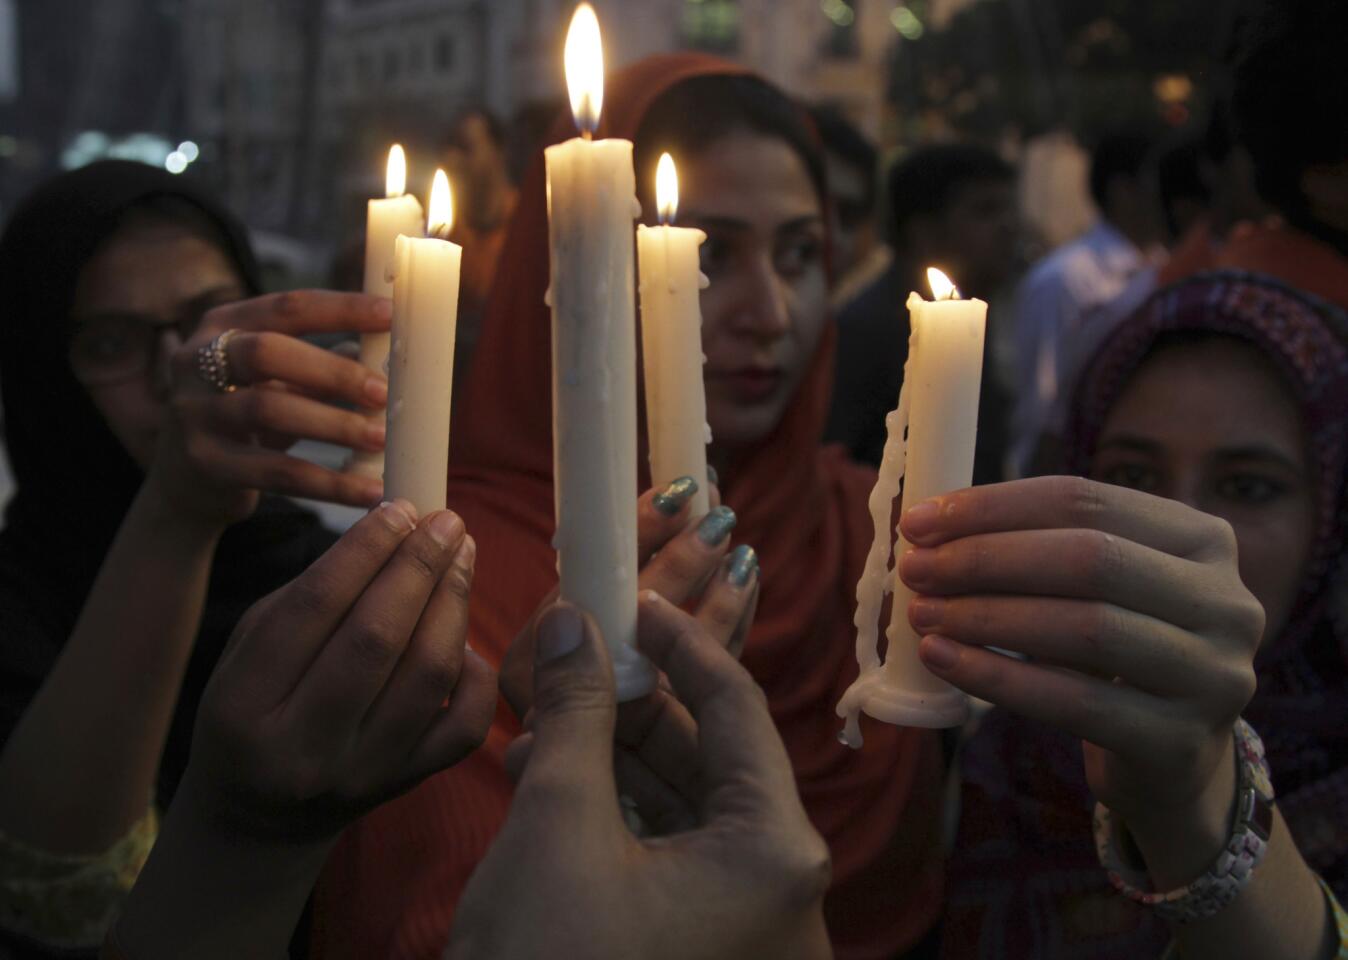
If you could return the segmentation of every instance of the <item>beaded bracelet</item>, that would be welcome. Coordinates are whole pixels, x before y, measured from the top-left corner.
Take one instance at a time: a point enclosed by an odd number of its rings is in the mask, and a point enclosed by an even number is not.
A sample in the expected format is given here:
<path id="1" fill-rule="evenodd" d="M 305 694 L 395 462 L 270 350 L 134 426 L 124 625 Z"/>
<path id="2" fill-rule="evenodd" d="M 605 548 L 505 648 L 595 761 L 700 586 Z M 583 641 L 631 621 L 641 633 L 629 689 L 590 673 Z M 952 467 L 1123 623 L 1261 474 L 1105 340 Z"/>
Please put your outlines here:
<path id="1" fill-rule="evenodd" d="M 1238 775 L 1236 815 L 1229 839 L 1211 867 L 1200 877 L 1186 886 L 1167 892 L 1156 892 L 1143 889 L 1148 880 L 1145 871 L 1129 865 L 1120 853 L 1118 840 L 1123 828 L 1104 805 L 1096 803 L 1094 833 L 1098 857 L 1113 886 L 1131 900 L 1152 908 L 1165 920 L 1183 924 L 1213 916 L 1235 899 L 1246 884 L 1266 852 L 1273 819 L 1274 792 L 1262 742 L 1253 729 L 1242 719 L 1237 719 L 1233 729 Z"/>

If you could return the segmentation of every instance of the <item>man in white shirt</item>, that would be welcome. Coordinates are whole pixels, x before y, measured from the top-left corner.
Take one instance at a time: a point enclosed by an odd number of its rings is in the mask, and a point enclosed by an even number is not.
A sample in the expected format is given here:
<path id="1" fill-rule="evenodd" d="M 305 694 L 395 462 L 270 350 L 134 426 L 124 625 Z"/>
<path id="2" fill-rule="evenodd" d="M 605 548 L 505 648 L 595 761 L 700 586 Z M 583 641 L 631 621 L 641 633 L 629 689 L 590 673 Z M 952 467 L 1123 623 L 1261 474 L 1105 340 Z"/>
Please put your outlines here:
<path id="1" fill-rule="evenodd" d="M 1116 135 L 1103 139 L 1092 154 L 1089 189 L 1101 216 L 1091 230 L 1049 254 L 1032 268 L 1020 286 L 1014 333 L 1017 399 L 1012 456 L 1017 474 L 1025 475 L 1032 469 L 1036 452 L 1060 390 L 1070 389 L 1070 384 L 1061 382 L 1066 369 L 1064 361 L 1089 316 L 1104 310 L 1127 290 L 1134 300 L 1138 291 L 1150 291 L 1158 258 L 1152 251 L 1160 236 L 1159 209 L 1144 173 L 1152 143 L 1140 135 Z"/>

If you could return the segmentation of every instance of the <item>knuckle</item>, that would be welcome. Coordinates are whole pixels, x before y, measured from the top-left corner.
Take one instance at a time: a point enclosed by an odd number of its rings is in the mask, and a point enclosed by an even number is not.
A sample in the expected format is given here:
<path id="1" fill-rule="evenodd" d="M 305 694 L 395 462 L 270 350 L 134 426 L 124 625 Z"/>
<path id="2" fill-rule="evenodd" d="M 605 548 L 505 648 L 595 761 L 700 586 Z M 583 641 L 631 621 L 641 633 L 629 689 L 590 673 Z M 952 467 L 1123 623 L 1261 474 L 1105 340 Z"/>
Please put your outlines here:
<path id="1" fill-rule="evenodd" d="M 828 845 L 805 818 L 801 817 L 799 823 L 784 824 L 771 834 L 755 838 L 752 850 L 745 852 L 767 874 L 777 878 L 774 888 L 777 903 L 781 907 L 794 910 L 806 908 L 823 898 L 829 887 L 832 876 L 832 861 Z"/>
<path id="2" fill-rule="evenodd" d="M 261 468 L 260 479 L 263 487 L 274 490 L 289 490 L 294 488 L 298 485 L 301 478 L 301 468 L 295 463 L 287 459 L 270 463 Z"/>
<path id="3" fill-rule="evenodd" d="M 1098 592 L 1112 585 L 1121 573 L 1124 561 L 1123 549 L 1118 537 L 1094 530 L 1083 530 L 1078 533 L 1077 559 L 1086 583 Z"/>
<path id="4" fill-rule="evenodd" d="M 1212 546 L 1213 553 L 1220 558 L 1234 560 L 1238 555 L 1238 542 L 1234 528 L 1230 522 L 1224 518 L 1206 514 L 1199 514 L 1204 518 L 1207 528 L 1207 540 Z"/>
<path id="5" fill-rule="evenodd" d="M 1109 652 L 1114 640 L 1122 630 L 1122 613 L 1110 603 L 1090 603 L 1084 615 L 1082 627 L 1078 640 L 1084 652 L 1092 662 L 1100 662 L 1100 658 Z"/>
<path id="6" fill-rule="evenodd" d="M 326 613 L 329 604 L 333 598 L 333 592 L 329 583 L 319 578 L 301 576 L 284 588 L 284 602 L 305 618 L 316 617 Z"/>
<path id="7" fill-rule="evenodd" d="M 605 715 L 614 713 L 613 691 L 607 678 L 601 674 L 587 672 L 571 674 L 563 678 L 555 678 L 555 682 L 541 684 L 535 691 L 533 708 L 536 712 L 540 711 L 549 716 L 588 714 Z"/>
<path id="8" fill-rule="evenodd" d="M 188 432 L 183 442 L 184 453 L 189 461 L 194 464 L 200 466 L 208 461 L 211 447 L 210 441 L 203 435 L 195 432 Z"/>
<path id="9" fill-rule="evenodd" d="M 415 681 L 418 687 L 425 695 L 427 700 L 438 702 L 451 695 L 458 683 L 461 662 L 447 652 L 424 658 L 415 675 Z"/>
<path id="10" fill-rule="evenodd" d="M 1071 524 L 1078 527 L 1093 528 L 1099 524 L 1101 516 L 1107 509 L 1102 485 L 1083 477 L 1061 477 L 1056 480 L 1059 487 L 1058 496 L 1065 505 Z"/>
<path id="11" fill-rule="evenodd" d="M 1226 699 L 1231 706 L 1231 716 L 1237 715 L 1246 707 L 1253 697 L 1257 688 L 1257 677 L 1251 661 L 1227 666 L 1220 681 L 1220 686 L 1227 694 Z"/>
<path id="12" fill-rule="evenodd" d="M 272 310 L 277 316 L 286 319 L 294 319 L 304 314 L 305 300 L 304 294 L 299 291 L 286 291 L 273 295 Z"/>
<path id="13" fill-rule="evenodd" d="M 404 568 L 419 579 L 433 583 L 441 578 L 442 549 L 428 541 L 430 537 L 409 537 L 401 551 L 401 561 Z"/>
<path id="14" fill-rule="evenodd" d="M 698 580 L 706 572 L 707 562 L 701 557 L 696 555 L 685 545 L 674 544 L 660 552 L 659 559 L 667 575 L 672 579 L 685 584 Z"/>
<path id="15" fill-rule="evenodd" d="M 386 617 L 372 614 L 365 617 L 351 628 L 349 645 L 358 661 L 363 665 L 373 668 L 381 668 L 401 648 L 406 637 L 404 631 Z"/>

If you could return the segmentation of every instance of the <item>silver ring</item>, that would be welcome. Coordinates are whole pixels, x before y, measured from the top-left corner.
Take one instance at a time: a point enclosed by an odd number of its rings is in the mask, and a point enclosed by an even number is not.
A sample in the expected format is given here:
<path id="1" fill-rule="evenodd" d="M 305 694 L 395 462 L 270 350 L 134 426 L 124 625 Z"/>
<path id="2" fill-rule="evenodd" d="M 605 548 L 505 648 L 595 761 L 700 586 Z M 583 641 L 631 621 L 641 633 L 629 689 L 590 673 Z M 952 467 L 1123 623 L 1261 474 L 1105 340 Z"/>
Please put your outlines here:
<path id="1" fill-rule="evenodd" d="M 238 388 L 231 378 L 229 359 L 226 349 L 230 340 L 241 331 L 237 329 L 229 329 L 215 337 L 211 342 L 197 349 L 197 369 L 202 379 L 221 393 L 233 392 Z"/>

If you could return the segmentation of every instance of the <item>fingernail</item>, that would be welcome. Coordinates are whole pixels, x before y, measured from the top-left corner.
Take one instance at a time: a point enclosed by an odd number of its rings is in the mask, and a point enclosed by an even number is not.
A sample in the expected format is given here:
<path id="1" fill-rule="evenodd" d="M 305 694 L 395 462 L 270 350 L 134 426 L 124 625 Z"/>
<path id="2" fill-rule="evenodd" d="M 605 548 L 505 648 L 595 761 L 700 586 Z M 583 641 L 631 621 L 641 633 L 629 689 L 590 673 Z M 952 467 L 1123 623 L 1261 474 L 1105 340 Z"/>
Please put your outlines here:
<path id="1" fill-rule="evenodd" d="M 410 533 L 416 527 L 416 514 L 415 509 L 409 502 L 400 499 L 393 501 L 384 501 L 379 504 L 379 516 L 395 531 L 402 534 Z"/>
<path id="2" fill-rule="evenodd" d="M 914 628 L 920 632 L 928 632 L 935 629 L 941 624 L 944 612 L 945 602 L 939 598 L 927 597 L 916 597 L 909 603 L 909 619 Z"/>
<path id="3" fill-rule="evenodd" d="M 727 580 L 733 587 L 744 587 L 759 570 L 759 564 L 755 551 L 748 544 L 740 544 L 731 553 L 727 573 Z"/>
<path id="4" fill-rule="evenodd" d="M 695 480 L 687 475 L 675 480 L 663 491 L 653 497 L 652 503 L 656 510 L 668 517 L 672 517 L 678 514 L 699 488 Z"/>
<path id="5" fill-rule="evenodd" d="M 900 560 L 900 572 L 902 580 L 911 587 L 920 589 L 926 585 L 934 573 L 934 558 L 931 550 L 916 548 L 904 554 Z"/>
<path id="6" fill-rule="evenodd" d="M 584 626 L 579 611 L 564 605 L 555 605 L 543 614 L 537 626 L 535 641 L 536 663 L 547 663 L 563 657 L 578 649 L 584 638 Z"/>
<path id="7" fill-rule="evenodd" d="M 455 556 L 455 561 L 458 565 L 470 569 L 474 568 L 476 556 L 476 544 L 475 540 L 471 535 L 465 534 Z"/>
<path id="8" fill-rule="evenodd" d="M 710 485 L 719 485 L 719 476 L 715 468 L 708 463 L 707 470 L 707 479 Z"/>
<path id="9" fill-rule="evenodd" d="M 374 406 L 381 407 L 386 405 L 388 394 L 388 383 L 383 377 L 370 377 L 365 381 L 364 394 L 368 401 Z"/>
<path id="10" fill-rule="evenodd" d="M 935 499 L 930 499 L 921 502 L 905 511 L 901 519 L 903 532 L 912 540 L 923 538 L 935 532 L 939 518 L 939 502 Z"/>
<path id="11" fill-rule="evenodd" d="M 442 547 L 446 548 L 455 543 L 463 536 L 463 524 L 460 518 L 454 513 L 450 511 L 441 511 L 432 515 L 427 522 L 427 529 L 433 540 Z"/>
<path id="12" fill-rule="evenodd" d="M 952 669 L 958 664 L 960 652 L 956 644 L 952 640 L 933 634 L 922 638 L 919 648 L 921 658 L 927 666 L 938 671 L 946 671 Z"/>
<path id="13" fill-rule="evenodd" d="M 737 519 L 733 510 L 725 506 L 718 506 L 709 512 L 700 523 L 697 530 L 699 538 L 708 546 L 717 546 L 729 537 L 736 524 Z"/>
<path id="14" fill-rule="evenodd" d="M 370 447 L 377 449 L 383 449 L 386 439 L 386 425 L 382 420 L 370 421 L 365 428 L 365 444 Z"/>
<path id="15" fill-rule="evenodd" d="M 393 313 L 393 303 L 391 299 L 387 298 L 380 298 L 374 306 L 373 311 L 376 318 L 383 320 L 391 320 Z"/>

